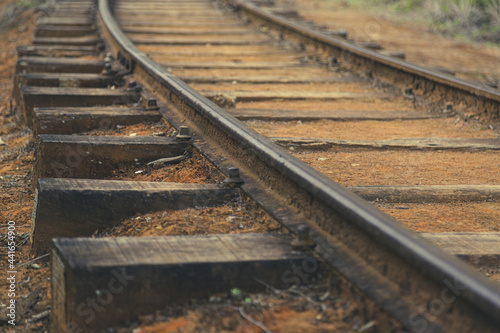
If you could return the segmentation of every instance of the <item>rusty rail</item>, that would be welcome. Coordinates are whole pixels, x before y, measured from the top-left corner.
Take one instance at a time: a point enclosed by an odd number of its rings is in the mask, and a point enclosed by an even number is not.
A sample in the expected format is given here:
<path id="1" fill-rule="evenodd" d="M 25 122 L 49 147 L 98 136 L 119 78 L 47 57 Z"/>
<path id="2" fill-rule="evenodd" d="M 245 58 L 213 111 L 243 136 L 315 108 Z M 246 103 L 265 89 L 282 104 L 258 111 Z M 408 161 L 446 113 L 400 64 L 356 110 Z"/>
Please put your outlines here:
<path id="1" fill-rule="evenodd" d="M 407 328 L 416 332 L 468 332 L 472 329 L 478 332 L 497 332 L 500 322 L 500 289 L 491 282 L 480 276 L 464 263 L 425 241 L 416 234 L 405 229 L 396 221 L 275 145 L 193 90 L 185 83 L 165 70 L 136 48 L 120 30 L 112 15 L 111 7 L 107 0 L 100 0 L 98 18 L 100 29 L 112 49 L 141 82 L 166 102 L 175 106 L 179 113 L 164 113 L 167 120 L 177 127 L 187 123 L 194 131 L 194 146 L 209 158 L 222 170 L 234 165 L 240 168 L 245 182 L 242 189 L 280 222 L 294 232 L 298 223 L 305 222 L 311 227 L 313 240 L 319 245 L 322 257 L 355 286 L 366 294 Z M 400 73 L 408 80 L 417 76 L 420 69 L 416 67 L 403 69 L 402 63 L 377 55 L 384 67 Z M 484 97 L 483 103 L 498 106 L 499 94 L 469 85 L 465 85 L 460 89 Z M 358 48 L 350 46 L 341 52 L 356 55 L 361 63 L 373 65 L 376 56 L 367 50 L 363 56 Z M 427 84 L 445 84 L 443 77 L 432 78 L 427 71 L 421 80 Z M 221 149 L 226 152 L 227 160 L 222 160 L 211 153 Z M 313 38 L 311 31 L 303 31 L 304 37 Z M 240 8 L 253 6 L 237 1 Z M 256 15 L 268 16 L 253 7 Z M 332 42 L 325 37 L 316 37 L 324 42 Z M 291 23 L 285 29 L 298 30 Z M 451 90 L 455 86 L 457 82 L 446 86 Z"/>

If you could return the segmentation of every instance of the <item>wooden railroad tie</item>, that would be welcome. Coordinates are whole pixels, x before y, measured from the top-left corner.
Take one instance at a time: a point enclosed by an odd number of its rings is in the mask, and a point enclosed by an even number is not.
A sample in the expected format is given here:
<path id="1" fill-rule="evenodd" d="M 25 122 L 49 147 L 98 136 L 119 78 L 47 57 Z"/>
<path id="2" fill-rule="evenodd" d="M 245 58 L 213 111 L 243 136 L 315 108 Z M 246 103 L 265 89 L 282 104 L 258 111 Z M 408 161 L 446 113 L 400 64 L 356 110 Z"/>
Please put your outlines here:
<path id="1" fill-rule="evenodd" d="M 16 47 L 16 51 L 19 58 L 24 57 L 54 57 L 58 56 L 63 57 L 72 57 L 74 58 L 88 56 L 97 56 L 97 51 L 95 46 L 73 46 L 51 45 L 21 45 Z"/>
<path id="2" fill-rule="evenodd" d="M 83 73 L 87 74 L 92 73 L 97 74 L 101 73 L 104 68 L 105 62 L 101 60 L 71 58 L 53 57 L 22 57 L 17 61 L 16 68 L 16 73 L 30 72 L 73 73 Z"/>
<path id="3" fill-rule="evenodd" d="M 37 26 L 49 25 L 52 26 L 57 26 L 69 28 L 75 28 L 86 27 L 88 30 L 95 23 L 89 18 L 75 18 L 53 17 L 43 17 L 37 20 Z"/>
<path id="4" fill-rule="evenodd" d="M 162 118 L 161 114 L 155 110 L 144 110 L 143 108 L 117 107 L 99 107 L 77 108 L 67 107 L 69 108 L 34 108 L 33 119 L 33 129 L 35 136 L 42 134 L 69 134 L 78 133 L 95 129 L 114 129 L 118 125 L 130 125 L 145 122 L 159 122 Z"/>
<path id="5" fill-rule="evenodd" d="M 465 201 L 470 202 L 500 201 L 500 185 L 435 185 L 425 186 L 366 186 L 348 187 L 348 189 L 366 200 L 374 202 L 405 203 L 444 203 Z"/>
<path id="6" fill-rule="evenodd" d="M 140 97 L 140 93 L 124 89 L 119 89 L 81 88 L 40 87 L 23 86 L 21 90 L 23 105 L 23 114 L 25 122 L 29 127 L 33 127 L 33 109 L 36 107 L 68 107 L 76 105 L 87 106 L 110 105 L 121 105 L 133 103 L 138 101 Z"/>
<path id="7" fill-rule="evenodd" d="M 95 73 L 34 73 L 17 74 L 16 79 L 18 83 L 24 86 L 33 86 L 56 87 L 87 88 L 105 88 L 112 85 L 118 86 L 119 77 Z"/>
<path id="8" fill-rule="evenodd" d="M 332 120 L 354 121 L 365 120 L 381 120 L 385 121 L 398 120 L 406 120 L 427 119 L 443 117 L 442 115 L 432 114 L 420 112 L 400 111 L 372 111 L 368 110 L 352 111 L 347 110 L 317 111 L 308 111 L 269 109 L 236 109 L 232 108 L 227 110 L 233 115 L 240 120 L 266 120 L 289 121 L 293 120 L 310 121 L 325 119 Z"/>
<path id="9" fill-rule="evenodd" d="M 144 164 L 162 158 L 179 156 L 184 154 L 189 147 L 188 142 L 168 137 L 141 136 L 137 137 L 119 136 L 90 136 L 68 135 L 38 135 L 35 152 L 34 185 L 38 178 L 102 178 L 111 175 L 112 171 L 123 165 L 129 165 Z"/>
<path id="10" fill-rule="evenodd" d="M 75 38 L 67 37 L 36 37 L 32 40 L 34 45 L 57 45 L 80 46 L 95 46 L 103 41 L 95 36 L 84 36 L 82 37 L 73 37 Z"/>
<path id="11" fill-rule="evenodd" d="M 267 40 L 262 40 L 248 41 L 244 39 L 239 38 L 223 40 L 217 39 L 208 40 L 206 39 L 191 39 L 187 41 L 185 37 L 183 38 L 173 38 L 151 39 L 146 39 L 132 38 L 132 42 L 137 45 L 201 45 L 205 45 L 209 44 L 212 45 L 262 45 L 267 43 Z"/>
<path id="12" fill-rule="evenodd" d="M 430 242 L 439 246 L 445 251 L 451 254 L 455 255 L 476 267 L 498 269 L 500 261 L 500 233 L 496 232 L 484 232 L 462 233 L 446 232 L 444 233 L 420 233 L 420 235 Z"/>
<path id="13" fill-rule="evenodd" d="M 308 272 L 302 274 L 306 280 L 314 277 L 318 269 L 318 260 L 301 253 L 293 252 L 290 245 L 291 236 L 282 234 L 237 234 L 231 235 L 151 237 L 88 239 L 90 238 L 55 239 L 52 254 L 52 330 L 63 332 L 80 329 L 83 333 L 125 324 L 134 320 L 140 315 L 198 298 L 208 298 L 215 293 L 229 292 L 233 287 L 245 292 L 264 291 L 266 287 L 255 279 L 278 288 L 290 287 L 290 277 L 295 275 L 294 268 L 307 266 Z"/>
<path id="14" fill-rule="evenodd" d="M 229 91 L 227 95 L 236 97 L 238 101 L 246 102 L 257 101 L 264 101 L 276 99 L 297 100 L 323 100 L 327 101 L 344 100 L 355 100 L 367 98 L 370 99 L 385 99 L 389 97 L 389 95 L 385 94 L 366 92 L 325 92 L 293 91 L 287 91 L 283 92 L 275 91 Z M 210 91 L 200 91 L 199 93 L 210 99 L 214 98 L 215 93 Z M 224 93 L 223 91 L 219 93 Z"/>
<path id="15" fill-rule="evenodd" d="M 38 180 L 35 196 L 32 225 L 32 250 L 37 256 L 49 251 L 51 238 L 68 237 L 91 236 L 95 231 L 118 224 L 124 219 L 139 214 L 164 210 L 179 210 L 200 207 L 212 207 L 224 205 L 239 196 L 238 189 L 226 187 L 214 184 L 191 184 L 156 182 L 73 179 L 43 178 Z"/>
<path id="16" fill-rule="evenodd" d="M 271 137 L 272 141 L 281 145 L 297 147 L 304 149 L 323 149 L 336 146 L 342 146 L 356 148 L 363 148 L 382 149 L 386 150 L 393 149 L 434 150 L 469 150 L 473 149 L 486 150 L 500 150 L 500 139 L 496 138 L 407 138 L 380 140 L 344 140 L 317 138 L 282 137 Z"/>
<path id="17" fill-rule="evenodd" d="M 36 37 L 80 37 L 93 34 L 97 34 L 96 33 L 95 27 L 84 26 L 72 27 L 53 25 L 45 25 L 36 27 L 35 34 Z"/>

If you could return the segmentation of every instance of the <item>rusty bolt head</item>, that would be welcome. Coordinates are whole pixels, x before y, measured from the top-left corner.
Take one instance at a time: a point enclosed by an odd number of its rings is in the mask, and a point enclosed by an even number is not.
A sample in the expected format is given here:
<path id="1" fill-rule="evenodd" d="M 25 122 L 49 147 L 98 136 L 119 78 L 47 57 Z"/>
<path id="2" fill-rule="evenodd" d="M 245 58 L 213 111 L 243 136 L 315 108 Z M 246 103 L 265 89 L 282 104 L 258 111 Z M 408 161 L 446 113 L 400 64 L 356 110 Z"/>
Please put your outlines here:
<path id="1" fill-rule="evenodd" d="M 110 63 L 106 63 L 104 66 L 104 68 L 102 72 L 103 75 L 111 75 L 113 72 L 112 65 Z"/>
<path id="2" fill-rule="evenodd" d="M 310 227 L 306 224 L 302 224 L 298 226 L 297 231 L 297 237 L 291 242 L 292 248 L 293 250 L 302 251 L 307 250 L 311 250 L 315 245 L 315 243 L 310 239 L 309 235 L 310 231 Z"/>
<path id="3" fill-rule="evenodd" d="M 244 183 L 240 176 L 240 172 L 238 168 L 234 167 L 230 167 L 228 170 L 228 177 L 222 182 L 226 185 L 234 186 L 238 186 Z"/>
<path id="4" fill-rule="evenodd" d="M 229 178 L 238 178 L 240 177 L 240 173 L 238 168 L 232 167 L 228 169 Z"/>
<path id="5" fill-rule="evenodd" d="M 100 53 L 101 52 L 105 49 L 105 44 L 102 42 L 98 42 L 96 45 L 96 51 Z"/>
<path id="6" fill-rule="evenodd" d="M 450 114 L 453 113 L 453 103 L 448 102 L 448 103 L 445 104 L 443 112 L 444 113 Z"/>
<path id="7" fill-rule="evenodd" d="M 297 233 L 298 239 L 303 241 L 305 240 L 309 240 L 309 237 L 310 227 L 304 224 L 300 224 L 297 230 Z"/>
<path id="8" fill-rule="evenodd" d="M 156 98 L 149 98 L 147 101 L 147 106 L 146 110 L 158 110 L 159 108 L 157 104 L 157 102 Z"/>
<path id="9" fill-rule="evenodd" d="M 107 53 L 104 59 L 105 63 L 109 63 L 113 61 L 114 59 L 112 53 Z"/>
<path id="10" fill-rule="evenodd" d="M 407 87 L 406 89 L 405 87 L 405 94 L 408 95 L 413 95 L 413 89 L 411 87 Z"/>
<path id="11" fill-rule="evenodd" d="M 179 134 L 176 137 L 176 139 L 184 140 L 188 140 L 191 139 L 191 136 L 189 127 L 185 126 L 181 126 L 179 130 Z"/>

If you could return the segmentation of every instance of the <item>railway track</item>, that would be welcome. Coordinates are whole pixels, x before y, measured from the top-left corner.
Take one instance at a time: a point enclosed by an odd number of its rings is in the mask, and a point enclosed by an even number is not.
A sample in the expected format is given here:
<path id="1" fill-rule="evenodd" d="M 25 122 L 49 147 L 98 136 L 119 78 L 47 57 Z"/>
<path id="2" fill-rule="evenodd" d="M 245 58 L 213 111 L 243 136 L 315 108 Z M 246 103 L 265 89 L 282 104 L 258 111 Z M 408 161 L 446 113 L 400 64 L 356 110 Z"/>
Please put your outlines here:
<path id="1" fill-rule="evenodd" d="M 264 285 L 283 288 L 320 272 L 334 270 L 341 297 L 357 300 L 368 326 L 375 319 L 377 330 L 427 332 L 498 332 L 499 287 L 452 254 L 493 270 L 498 268 L 498 191 L 499 140 L 488 130 L 467 133 L 452 126 L 461 109 L 474 107 L 483 119 L 498 119 L 498 92 L 426 70 L 301 26 L 296 13 L 270 6 L 260 8 L 240 1 L 137 1 L 114 1 L 68 1 L 59 3 L 52 16 L 40 20 L 33 45 L 20 47 L 16 81 L 18 99 L 24 119 L 36 135 L 34 172 L 35 200 L 32 229 L 32 248 L 37 257 L 51 251 L 52 280 L 52 330 L 57 331 L 96 331 L 120 325 L 155 310 L 233 288 L 256 291 Z M 276 222 L 300 238 L 283 233 L 257 233 L 169 237 L 93 238 L 99 231 L 112 236 L 125 218 L 154 211 L 231 206 L 235 201 L 250 206 L 254 216 L 265 216 L 266 228 L 240 223 L 235 229 L 270 230 Z M 380 210 L 393 214 L 410 211 L 409 225 L 440 210 L 458 211 L 467 219 L 482 212 L 476 222 L 484 233 L 461 233 L 460 226 L 451 226 L 453 233 L 427 233 L 419 236 Z M 181 182 L 194 174 L 200 177 L 189 183 Z M 468 160 L 467 170 L 453 167 Z M 293 268 L 302 267 L 308 274 L 300 275 Z M 158 122 L 154 125 L 136 125 L 140 122 Z"/>

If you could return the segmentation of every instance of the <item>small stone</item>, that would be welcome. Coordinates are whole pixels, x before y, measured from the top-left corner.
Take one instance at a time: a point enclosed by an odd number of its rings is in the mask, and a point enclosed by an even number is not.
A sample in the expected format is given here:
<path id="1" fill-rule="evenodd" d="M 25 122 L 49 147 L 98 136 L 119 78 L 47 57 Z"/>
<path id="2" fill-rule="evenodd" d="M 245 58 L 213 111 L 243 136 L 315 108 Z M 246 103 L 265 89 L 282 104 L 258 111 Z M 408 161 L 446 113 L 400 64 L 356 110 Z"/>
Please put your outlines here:
<path id="1" fill-rule="evenodd" d="M 237 223 L 236 222 L 237 219 L 241 219 L 241 217 L 239 217 L 231 215 L 232 216 L 228 216 L 226 219 L 227 222 L 235 224 L 233 223 Z"/>

